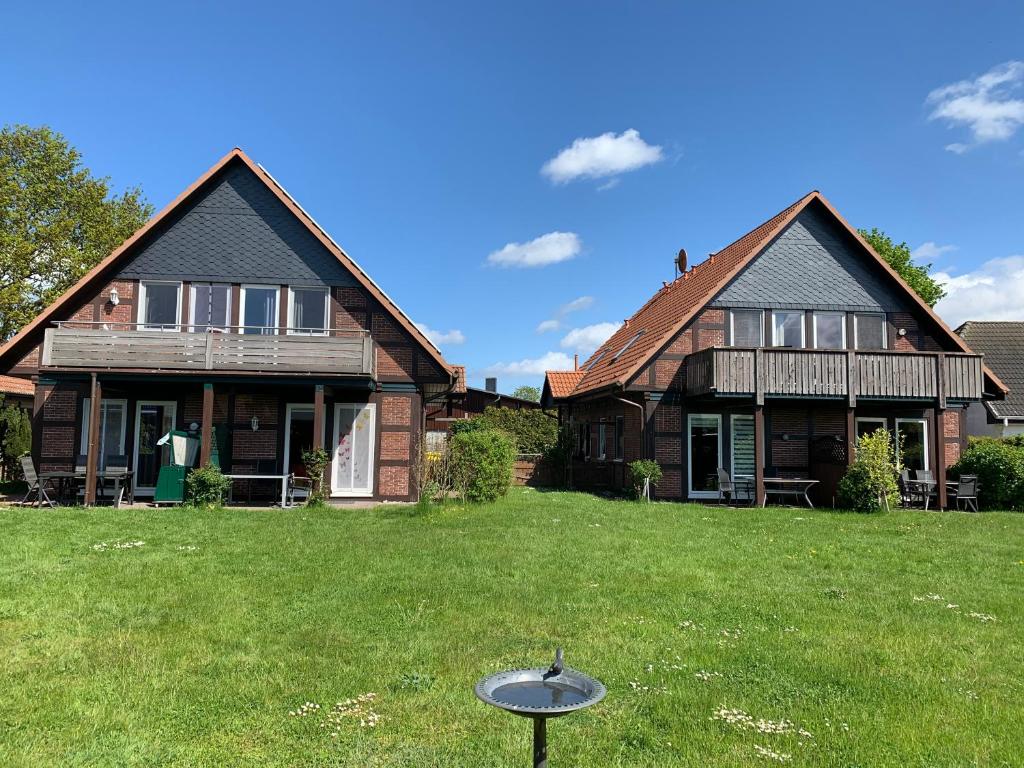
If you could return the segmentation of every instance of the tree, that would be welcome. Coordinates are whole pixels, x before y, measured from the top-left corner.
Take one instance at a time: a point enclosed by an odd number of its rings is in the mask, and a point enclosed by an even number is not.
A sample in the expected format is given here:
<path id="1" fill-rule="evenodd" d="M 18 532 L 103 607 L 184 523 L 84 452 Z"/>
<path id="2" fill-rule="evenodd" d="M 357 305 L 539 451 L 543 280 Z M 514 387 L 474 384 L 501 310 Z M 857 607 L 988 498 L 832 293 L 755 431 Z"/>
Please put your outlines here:
<path id="1" fill-rule="evenodd" d="M 9 338 L 139 228 L 154 211 L 138 187 L 128 189 L 119 196 L 110 194 L 109 178 L 96 178 L 82 163 L 80 153 L 49 128 L 17 125 L 0 129 L 0 342 Z"/>
<path id="2" fill-rule="evenodd" d="M 870 230 L 860 229 L 860 233 L 881 257 L 893 268 L 928 305 L 934 307 L 936 303 L 946 295 L 943 285 L 929 275 L 932 264 L 920 265 L 914 264 L 909 246 L 904 241 L 896 245 L 891 238 L 882 231 L 876 228 Z"/>
<path id="3" fill-rule="evenodd" d="M 4 397 L 0 395 L 0 470 L 0 476 L 7 477 L 12 477 L 20 456 L 31 451 L 31 422 L 28 412 L 14 404 L 8 404 L 4 402 Z"/>
<path id="4" fill-rule="evenodd" d="M 513 391 L 512 396 L 517 398 L 534 402 L 540 402 L 541 396 L 541 391 L 538 387 L 526 385 L 521 385 Z"/>

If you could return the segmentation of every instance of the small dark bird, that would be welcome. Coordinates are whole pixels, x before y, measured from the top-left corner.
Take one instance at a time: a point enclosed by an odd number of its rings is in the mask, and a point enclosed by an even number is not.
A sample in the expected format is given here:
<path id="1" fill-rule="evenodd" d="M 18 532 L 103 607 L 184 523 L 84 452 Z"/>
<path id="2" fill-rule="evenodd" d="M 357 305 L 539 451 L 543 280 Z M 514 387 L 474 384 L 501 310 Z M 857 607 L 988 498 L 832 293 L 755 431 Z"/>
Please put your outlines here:
<path id="1" fill-rule="evenodd" d="M 564 668 L 563 657 L 563 649 L 560 647 L 556 649 L 555 658 L 553 664 L 549 667 L 548 674 L 557 676 L 561 674 Z"/>

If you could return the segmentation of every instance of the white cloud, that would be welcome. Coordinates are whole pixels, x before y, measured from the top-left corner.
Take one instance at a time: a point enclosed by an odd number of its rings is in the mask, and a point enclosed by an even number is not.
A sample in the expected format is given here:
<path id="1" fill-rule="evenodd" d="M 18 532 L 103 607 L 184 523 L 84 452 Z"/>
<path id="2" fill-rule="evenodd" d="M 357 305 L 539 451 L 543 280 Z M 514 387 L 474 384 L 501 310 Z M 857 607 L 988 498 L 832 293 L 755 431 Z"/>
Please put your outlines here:
<path id="1" fill-rule="evenodd" d="M 562 322 L 566 315 L 575 312 L 587 309 L 593 304 L 594 300 L 592 296 L 582 296 L 559 307 L 553 318 L 541 322 L 536 329 L 537 333 L 543 333 L 558 330 L 562 327 Z"/>
<path id="2" fill-rule="evenodd" d="M 1009 61 L 972 80 L 964 80 L 933 90 L 927 98 L 927 103 L 934 105 L 929 120 L 943 120 L 952 125 L 962 125 L 969 128 L 974 144 L 1010 139 L 1024 122 L 1024 99 L 1011 97 L 1011 92 L 1020 86 L 1024 78 L 1024 61 Z M 945 146 L 948 151 L 961 154 L 969 149 L 971 145 L 957 142 Z"/>
<path id="3" fill-rule="evenodd" d="M 664 157 L 661 146 L 647 144 L 635 129 L 630 129 L 617 136 L 613 131 L 591 138 L 579 138 L 542 166 L 541 173 L 555 183 L 564 183 L 581 178 L 603 178 L 634 170 L 661 161 Z"/>
<path id="4" fill-rule="evenodd" d="M 939 272 L 933 275 L 943 285 L 948 295 L 937 303 L 936 311 L 952 328 L 967 320 L 1024 320 L 1024 303 L 1021 299 L 1024 294 L 1024 255 L 1014 255 L 1008 257 L 989 260 L 973 271 L 958 275 Z"/>
<path id="5" fill-rule="evenodd" d="M 556 231 L 542 235 L 526 243 L 510 242 L 499 250 L 491 253 L 487 259 L 488 263 L 496 266 L 525 268 L 545 266 L 572 259 L 582 251 L 582 241 L 576 233 Z"/>
<path id="6" fill-rule="evenodd" d="M 529 358 L 513 362 L 499 362 L 488 367 L 484 372 L 494 375 L 523 376 L 528 375 L 542 375 L 548 370 L 566 370 L 572 368 L 573 362 L 566 353 L 551 351 L 538 358 Z"/>
<path id="7" fill-rule="evenodd" d="M 421 323 L 416 323 L 417 328 L 424 333 L 431 342 L 439 347 L 445 345 L 459 345 L 464 343 L 466 339 L 463 333 L 457 329 L 452 329 L 445 332 L 432 329 L 426 325 Z"/>
<path id="8" fill-rule="evenodd" d="M 571 349 L 581 354 L 589 355 L 616 332 L 622 323 L 604 322 L 573 329 L 567 333 L 560 343 L 562 349 Z"/>
<path id="9" fill-rule="evenodd" d="M 956 250 L 956 246 L 950 244 L 940 245 L 932 241 L 928 241 L 920 245 L 916 248 L 912 250 L 911 255 L 915 262 L 932 263 L 937 259 L 946 253 Z"/>
<path id="10" fill-rule="evenodd" d="M 610 190 L 618 186 L 621 180 L 619 177 L 614 177 L 602 184 L 597 187 L 597 191 L 605 191 Z"/>

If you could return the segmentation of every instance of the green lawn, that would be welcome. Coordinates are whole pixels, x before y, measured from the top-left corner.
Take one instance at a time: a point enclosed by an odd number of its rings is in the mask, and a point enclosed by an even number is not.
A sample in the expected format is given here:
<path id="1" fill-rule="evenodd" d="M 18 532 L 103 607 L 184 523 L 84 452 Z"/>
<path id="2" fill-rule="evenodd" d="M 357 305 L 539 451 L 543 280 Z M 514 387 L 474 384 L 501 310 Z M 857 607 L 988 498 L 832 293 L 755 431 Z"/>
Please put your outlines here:
<path id="1" fill-rule="evenodd" d="M 529 764 L 529 723 L 478 703 L 471 689 L 481 675 L 510 666 L 547 664 L 556 645 L 565 645 L 567 662 L 603 680 L 610 690 L 603 704 L 549 726 L 551 765 L 556 766 L 772 765 L 778 753 L 792 766 L 1010 766 L 1024 760 L 1024 515 L 897 512 L 876 517 L 797 509 L 743 510 L 607 501 L 584 495 L 519 489 L 499 504 L 474 508 L 453 507 L 417 517 L 409 508 L 316 511 L 0 509 L 0 766 L 521 766 Z M 380 716 L 376 726 L 361 726 L 359 713 L 328 718 L 333 704 L 368 693 L 361 717 Z M 305 716 L 290 715 L 307 701 L 323 705 Z"/>

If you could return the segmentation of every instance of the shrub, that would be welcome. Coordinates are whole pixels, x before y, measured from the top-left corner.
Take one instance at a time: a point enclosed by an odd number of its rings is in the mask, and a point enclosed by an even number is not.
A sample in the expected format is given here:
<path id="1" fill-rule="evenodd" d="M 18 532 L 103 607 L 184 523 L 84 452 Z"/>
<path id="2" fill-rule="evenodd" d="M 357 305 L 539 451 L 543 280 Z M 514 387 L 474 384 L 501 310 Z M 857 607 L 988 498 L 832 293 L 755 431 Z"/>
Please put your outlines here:
<path id="1" fill-rule="evenodd" d="M 630 463 L 629 467 L 635 492 L 638 498 L 650 499 L 650 486 L 657 486 L 663 476 L 662 468 L 655 460 L 645 459 L 639 459 Z"/>
<path id="2" fill-rule="evenodd" d="M 452 473 L 457 490 L 466 500 L 475 502 L 492 501 L 506 494 L 512 482 L 516 452 L 515 443 L 509 435 L 497 430 L 475 429 L 454 434 L 450 443 Z"/>
<path id="3" fill-rule="evenodd" d="M 535 454 L 544 454 L 558 443 L 558 421 L 541 409 L 525 409 L 519 410 L 494 406 L 488 406 L 482 415 L 466 420 L 453 423 L 452 433 L 457 434 L 467 431 L 485 429 L 502 431 L 513 436 L 518 453 Z"/>
<path id="4" fill-rule="evenodd" d="M 838 499 L 841 506 L 861 512 L 874 512 L 890 508 L 900 496 L 897 483 L 898 465 L 891 435 L 886 429 L 879 429 L 858 439 L 856 445 L 856 459 L 840 481 L 838 488 Z"/>
<path id="5" fill-rule="evenodd" d="M 194 469 L 189 474 L 186 479 L 185 497 L 187 504 L 198 507 L 214 507 L 219 506 L 223 503 L 232 482 L 230 478 L 225 476 L 217 466 L 208 463 L 206 466 Z"/>
<path id="6" fill-rule="evenodd" d="M 27 411 L 12 404 L 4 405 L 0 396 L 0 466 L 3 470 L 0 474 L 4 477 L 11 477 L 15 475 L 15 470 L 20 471 L 18 459 L 31 450 L 31 420 Z"/>
<path id="7" fill-rule="evenodd" d="M 977 475 L 979 480 L 979 504 L 986 508 L 1024 510 L 1024 445 L 1017 439 L 976 438 L 971 440 L 968 447 L 950 470 L 950 475 L 955 478 L 965 474 Z"/>
<path id="8" fill-rule="evenodd" d="M 310 482 L 310 489 L 307 501 L 307 506 L 317 506 L 325 503 L 326 495 L 324 488 L 325 472 L 331 459 L 329 454 L 321 446 L 311 450 L 302 452 L 302 460 Z"/>

